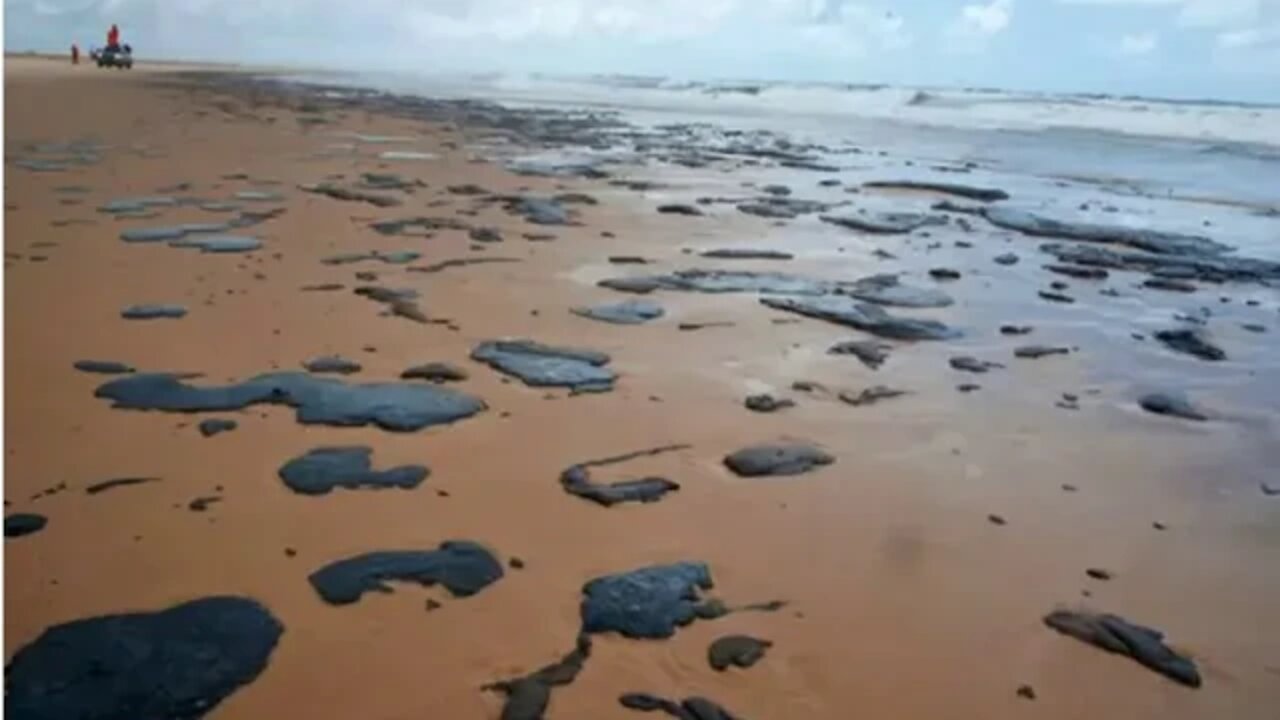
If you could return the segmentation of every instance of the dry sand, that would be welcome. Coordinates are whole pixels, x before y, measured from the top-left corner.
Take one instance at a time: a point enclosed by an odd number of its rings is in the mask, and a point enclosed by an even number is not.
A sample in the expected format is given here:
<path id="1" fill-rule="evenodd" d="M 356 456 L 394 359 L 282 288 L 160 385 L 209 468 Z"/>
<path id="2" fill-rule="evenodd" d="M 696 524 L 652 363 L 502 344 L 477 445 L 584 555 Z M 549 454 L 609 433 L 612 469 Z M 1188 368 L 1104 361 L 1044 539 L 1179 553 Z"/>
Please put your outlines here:
<path id="1" fill-rule="evenodd" d="M 433 239 L 380 237 L 366 227 L 370 218 L 449 213 L 469 202 L 443 194 L 444 185 L 473 182 L 494 190 L 554 191 L 557 181 L 510 176 L 496 165 L 471 163 L 458 131 L 354 112 L 308 130 L 289 109 L 246 107 L 147 83 L 160 76 L 10 59 L 6 64 L 6 156 L 24 143 L 93 137 L 113 147 L 97 165 L 43 174 L 6 166 L 5 250 L 6 274 L 6 504 L 51 518 L 43 533 L 5 542 L 6 657 L 54 623 L 128 609 L 153 609 L 207 594 L 245 594 L 264 602 L 287 628 L 266 672 L 216 708 L 216 718 L 494 718 L 502 701 L 479 686 L 550 663 L 573 645 L 581 583 L 601 574 L 685 558 L 709 562 L 720 596 L 736 603 L 786 598 L 788 609 L 696 623 L 663 643 L 601 638 L 582 676 L 552 697 L 551 718 L 626 718 L 616 696 L 625 691 L 707 696 L 748 718 L 1273 718 L 1280 703 L 1280 635 L 1275 630 L 1280 522 L 1256 495 L 1257 469 L 1280 465 L 1274 442 L 1242 443 L 1236 432 L 1182 426 L 1083 396 L 1087 419 L 1051 406 L 1059 393 L 1107 383 L 1074 357 L 1049 364 L 1008 361 L 1010 371 L 977 379 L 995 391 L 970 397 L 952 389 L 970 379 L 945 370 L 946 347 L 896 352 L 894 381 L 914 394 L 863 409 L 789 392 L 792 379 L 855 388 L 889 381 L 848 358 L 825 357 L 827 345 L 856 335 L 818 322 L 773 324 L 776 315 L 741 297 L 667 296 L 668 318 L 642 327 L 611 326 L 576 317 L 567 308 L 618 297 L 585 281 L 610 273 L 604 258 L 619 253 L 678 259 L 688 219 L 638 213 L 619 193 L 579 180 L 567 185 L 604 199 L 551 243 L 523 242 L 524 223 L 493 207 L 466 221 L 499 227 L 509 240 L 473 253 L 464 232 L 441 231 Z M 464 389 L 486 400 L 489 411 L 451 426 L 411 434 L 298 425 L 283 407 L 232 412 L 240 429 L 206 440 L 195 429 L 199 416 L 112 410 L 92 393 L 105 378 L 71 369 L 79 358 L 115 359 L 146 369 L 200 372 L 210 381 L 230 381 L 332 352 L 360 361 L 363 379 L 392 379 L 411 364 L 445 360 L 468 368 Z M 94 207 L 186 180 L 201 197 L 224 197 L 253 184 L 219 179 L 236 172 L 279 181 L 288 213 L 253 230 L 267 245 L 254 254 L 220 256 L 119 241 L 121 228 L 211 217 L 193 209 L 167 210 L 161 221 L 115 220 Z M 471 538 L 528 564 L 472 599 L 406 585 L 343 608 L 323 605 L 305 578 L 326 562 L 371 549 L 430 548 L 449 538 Z M 466 359 L 475 342 L 505 335 L 609 351 L 622 378 L 613 393 L 581 396 L 527 388 Z M 1040 618 L 1056 606 L 1081 603 L 1163 629 L 1200 664 L 1206 685 L 1195 691 L 1046 629 Z M 427 182 L 403 207 L 384 210 L 302 193 L 296 184 L 380 169 L 376 145 L 328 158 L 314 157 L 342 131 L 413 136 L 439 159 L 383 167 Z M 338 491 L 323 497 L 295 496 L 275 476 L 280 464 L 314 446 L 368 443 L 378 465 L 427 463 L 432 477 L 416 491 Z M 556 477 L 573 462 L 674 442 L 694 448 L 601 473 L 665 473 L 683 487 L 659 503 L 601 508 L 563 493 Z M 792 479 L 739 480 L 722 468 L 721 456 L 746 444 L 792 438 L 816 442 L 839 458 L 833 467 Z M 459 330 L 381 316 L 381 307 L 349 292 L 300 293 L 305 284 L 356 283 L 356 271 L 374 271 L 385 285 L 417 288 L 429 315 L 452 319 Z M 322 257 L 368 249 L 420 251 L 425 263 L 484 254 L 523 260 L 423 275 L 379 263 L 327 266 Z M 773 640 L 768 658 L 750 670 L 716 673 L 704 661 L 708 642 L 733 631 Z M 179 321 L 129 322 L 119 310 L 142 301 L 187 304 L 190 314 Z M 799 407 L 769 416 L 743 410 L 742 397 L 763 387 L 799 399 Z M 88 497 L 84 485 L 131 474 L 163 477 L 158 483 Z M 678 333 L 676 322 L 731 319 L 735 326 Z M 742 227 L 699 224 L 700 242 L 730 237 Z M 55 186 L 91 187 L 80 205 L 62 205 Z M 213 493 L 225 498 L 202 514 L 187 510 L 188 500 Z M 1101 566 L 1116 573 L 1109 583 L 1088 579 L 1084 569 Z M 30 496 L 65 481 L 68 490 L 33 502 Z M 1023 683 L 1035 687 L 1034 702 L 1014 695 Z"/>

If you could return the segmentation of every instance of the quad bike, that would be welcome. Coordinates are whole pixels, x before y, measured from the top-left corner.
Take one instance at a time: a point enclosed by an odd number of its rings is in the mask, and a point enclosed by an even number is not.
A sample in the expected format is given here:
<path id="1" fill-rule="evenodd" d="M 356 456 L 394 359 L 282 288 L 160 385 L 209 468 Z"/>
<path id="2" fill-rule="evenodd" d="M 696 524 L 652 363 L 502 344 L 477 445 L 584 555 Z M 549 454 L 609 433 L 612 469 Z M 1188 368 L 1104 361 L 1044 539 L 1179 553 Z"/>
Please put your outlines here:
<path id="1" fill-rule="evenodd" d="M 90 50 L 90 57 L 100 68 L 111 67 L 122 69 L 131 69 L 133 65 L 132 53 L 130 45 L 122 45 Z"/>

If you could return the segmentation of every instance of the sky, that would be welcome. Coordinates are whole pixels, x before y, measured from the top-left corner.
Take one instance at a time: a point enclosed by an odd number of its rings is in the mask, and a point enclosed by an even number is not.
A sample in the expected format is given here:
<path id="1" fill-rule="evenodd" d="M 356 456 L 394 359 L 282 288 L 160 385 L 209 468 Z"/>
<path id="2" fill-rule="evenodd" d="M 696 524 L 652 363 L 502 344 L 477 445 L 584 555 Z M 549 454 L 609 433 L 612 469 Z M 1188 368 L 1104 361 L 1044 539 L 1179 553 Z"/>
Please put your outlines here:
<path id="1" fill-rule="evenodd" d="M 697 79 L 770 79 L 933 86 L 956 86 L 1280 102 L 1280 0 L 767 0 L 5 0 L 5 50 L 67 50 L 73 41 L 85 48 L 102 44 L 109 23 L 118 23 L 139 60 L 155 57 L 424 72 L 534 72 L 580 74 L 615 73 Z"/>

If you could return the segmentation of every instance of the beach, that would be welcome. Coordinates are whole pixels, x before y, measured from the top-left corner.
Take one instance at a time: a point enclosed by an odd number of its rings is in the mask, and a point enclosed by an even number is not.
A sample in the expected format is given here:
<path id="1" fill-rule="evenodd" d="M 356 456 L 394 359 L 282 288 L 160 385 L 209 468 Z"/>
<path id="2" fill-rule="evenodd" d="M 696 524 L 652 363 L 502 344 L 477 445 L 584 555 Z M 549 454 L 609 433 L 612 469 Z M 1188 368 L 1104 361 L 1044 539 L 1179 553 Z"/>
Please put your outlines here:
<path id="1" fill-rule="evenodd" d="M 1280 637 L 1270 630 L 1280 593 L 1280 426 L 1278 198 L 1233 195 L 1193 170 L 1175 193 L 1012 171 L 991 160 L 913 151 L 910 128 L 894 136 L 891 154 L 872 144 L 808 146 L 694 126 L 639 130 L 609 114 L 546 115 L 464 100 L 422 105 L 400 97 L 168 67 L 112 71 L 13 57 L 6 59 L 5 173 L 6 511 L 48 518 L 39 532 L 5 539 L 5 656 L 11 659 L 53 625 L 115 613 L 156 611 L 201 597 L 238 596 L 259 602 L 284 628 L 263 669 L 209 712 L 215 718 L 500 718 L 505 696 L 482 687 L 552 665 L 589 634 L 592 653 L 572 682 L 551 687 L 547 718 L 631 718 L 619 695 L 703 696 L 743 718 L 1157 718 L 1271 718 L 1280 700 Z M 199 412 L 115 408 L 102 386 L 151 372 L 187 373 L 190 386 L 228 385 L 336 355 L 360 367 L 346 375 L 308 373 L 339 384 L 388 383 L 453 391 L 480 402 L 446 422 L 415 423 L 375 402 L 376 420 L 307 421 L 330 410 L 328 389 Z M 583 585 L 594 578 L 677 562 L 704 563 L 730 613 L 680 624 L 669 638 L 633 638 L 583 627 Z M 345 604 L 328 603 L 309 577 L 330 563 L 380 550 L 431 551 L 451 540 L 475 541 L 501 563 L 501 577 L 470 595 L 401 581 Z M 1045 626 L 1055 608 L 1110 613 L 1165 632 L 1170 646 L 1195 662 L 1203 682 L 1195 689 Z M 307 495 L 282 482 L 282 466 L 320 447 L 369 447 L 375 469 L 426 465 L 430 474 L 413 487 L 342 487 Z M 529 384 L 472 354 L 500 338 L 606 353 L 573 371 L 617 374 L 609 382 Z M 688 446 L 592 469 L 594 482 L 660 477 L 679 485 L 661 496 L 607 505 L 567 492 L 561 474 L 580 463 L 671 445 Z M 1006 206 L 1168 234 L 1099 243 L 1011 229 L 1026 220 L 981 209 Z M 824 322 L 805 301 L 880 297 L 884 287 L 855 279 L 893 273 L 908 301 L 870 304 L 929 326 Z M 818 449 L 827 459 L 799 474 L 743 478 L 723 459 L 762 443 Z M 186 223 L 229 223 L 215 234 L 259 240 L 241 253 L 122 238 L 122 233 Z M 1074 248 L 1160 248 L 1201 236 L 1234 246 L 1250 266 L 1183 252 L 1082 263 Z M 735 633 L 771 642 L 752 668 L 709 668 L 708 644 Z M 662 316 L 631 324 L 603 322 L 572 312 L 630 300 L 659 305 Z M 864 185 L 905 179 L 1002 190 L 1007 200 L 960 198 L 953 189 Z M 1211 361 L 1156 339 L 1162 331 L 1188 332 L 1223 352 Z M 1142 399 L 1157 392 L 1188 401 L 1201 420 L 1143 410 Z M 424 363 L 447 363 L 464 379 L 439 385 L 400 374 Z M 181 305 L 182 318 L 123 319 L 126 307 Z M 112 376 L 74 369 L 81 360 L 116 361 L 137 371 Z M 1108 270 L 1106 278 L 1072 277 L 1045 270 L 1046 263 Z M 721 249 L 774 250 L 772 260 L 701 256 Z M 794 402 L 767 413 L 743 407 L 750 395 Z M 211 417 L 235 420 L 237 428 L 206 437 L 197 426 Z M 86 487 L 119 477 L 156 479 L 89 494 Z M 618 291 L 617 279 L 650 278 L 646 295 Z M 677 273 L 708 269 L 715 293 Z M 859 393 L 877 387 L 903 392 L 874 402 Z M 830 348 L 852 340 L 872 362 Z"/>

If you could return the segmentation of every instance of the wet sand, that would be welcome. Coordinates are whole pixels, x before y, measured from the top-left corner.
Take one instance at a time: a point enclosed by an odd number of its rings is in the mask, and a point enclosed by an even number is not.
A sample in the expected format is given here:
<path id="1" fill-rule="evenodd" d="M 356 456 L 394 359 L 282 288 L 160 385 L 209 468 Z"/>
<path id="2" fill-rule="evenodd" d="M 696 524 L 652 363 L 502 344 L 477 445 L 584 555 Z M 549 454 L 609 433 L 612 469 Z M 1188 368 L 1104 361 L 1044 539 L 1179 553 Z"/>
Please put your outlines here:
<path id="1" fill-rule="evenodd" d="M 966 329 L 959 342 L 897 344 L 879 372 L 825 349 L 862 333 L 765 309 L 751 295 L 654 294 L 668 315 L 642 326 L 607 325 L 571 314 L 570 308 L 629 298 L 593 285 L 599 278 L 699 267 L 767 269 L 848 279 L 881 271 L 866 251 L 883 246 L 901 255 L 902 239 L 843 235 L 848 253 L 812 252 L 791 262 L 699 260 L 682 247 L 806 247 L 764 221 L 726 212 L 698 219 L 655 214 L 647 199 L 598 181 L 514 176 L 495 163 L 472 162 L 466 129 L 354 111 L 326 112 L 327 125 L 298 122 L 311 111 L 153 84 L 163 72 L 112 73 L 13 59 L 7 63 L 6 159 L 24 156 L 23 144 L 92 138 L 107 146 L 97 163 L 53 173 L 6 167 L 6 512 L 38 512 L 50 518 L 42 532 L 5 541 L 6 658 L 54 624 L 115 611 L 158 609 L 204 595 L 243 594 L 264 603 L 286 628 L 265 672 L 214 710 L 212 717 L 498 718 L 502 698 L 480 686 L 547 666 L 573 647 L 582 583 L 600 575 L 683 559 L 709 563 L 718 596 L 735 605 L 784 598 L 786 609 L 697 622 L 664 642 L 602 636 L 577 681 L 554 692 L 548 717 L 627 718 L 619 694 L 706 695 L 744 718 L 1271 717 L 1280 701 L 1280 637 L 1271 631 L 1280 594 L 1280 503 L 1258 491 L 1278 466 L 1275 290 L 1245 285 L 1222 292 L 1261 300 L 1269 334 L 1221 333 L 1233 360 L 1212 369 L 1127 336 L 1144 319 L 1138 305 L 1084 310 L 1033 301 L 1044 256 L 1032 240 L 969 234 L 982 260 L 947 248 L 927 261 L 966 271 L 945 287 L 958 304 L 927 315 Z M 258 406 L 237 412 L 192 415 L 116 410 L 92 394 L 109 377 L 74 371 L 78 359 L 117 360 L 141 369 L 203 373 L 198 382 L 231 382 L 333 353 L 362 364 L 353 381 L 392 381 L 407 367 L 437 360 L 465 367 L 470 379 L 454 386 L 485 400 L 488 411 L 451 425 L 405 434 L 298 424 L 291 408 Z M 340 608 L 323 604 L 306 577 L 329 562 L 376 549 L 432 549 L 446 539 L 470 539 L 526 564 L 470 599 L 408 584 Z M 256 253 L 222 255 L 119 240 L 124 228 L 226 219 L 193 207 L 162 208 L 157 219 L 115 219 L 95 207 L 183 182 L 189 195 L 217 201 L 251 189 L 279 192 L 283 215 L 243 231 L 264 241 Z M 469 182 L 496 192 L 591 192 L 601 204 L 579 207 L 581 226 L 537 228 L 491 205 L 459 220 L 498 229 L 507 240 L 474 251 L 465 231 L 441 230 L 432 238 L 380 236 L 368 222 L 415 215 L 449 216 L 474 204 L 444 188 Z M 1200 665 L 1205 685 L 1196 691 L 1047 629 L 1040 618 L 1058 606 L 1099 608 L 1160 629 Z M 467 358 L 476 343 L 504 336 L 608 352 L 619 378 L 612 393 L 579 395 L 527 387 Z M 275 475 L 283 462 L 323 445 L 370 445 L 376 468 L 426 464 L 432 475 L 418 488 L 294 494 Z M 573 463 L 677 442 L 693 448 L 598 470 L 596 480 L 662 474 L 682 486 L 656 503 L 601 507 L 563 492 L 558 474 Z M 746 479 L 729 474 L 720 459 L 747 444 L 811 441 L 837 457 L 834 465 L 797 477 Z M 390 209 L 334 200 L 297 189 L 339 172 L 347 183 L 361 172 L 392 172 L 427 183 Z M 1226 416 L 1209 424 L 1182 423 L 1138 410 L 1137 388 L 1174 382 Z M 414 323 L 352 293 L 358 272 L 376 272 L 374 284 L 418 290 L 421 309 L 456 326 Z M 469 265 L 424 275 L 381 261 L 327 266 L 322 258 L 367 251 L 418 251 L 417 267 L 455 258 L 506 256 L 521 262 Z M 748 670 L 712 671 L 705 654 L 712 639 L 740 632 L 772 641 L 767 657 Z M 912 394 L 861 408 L 789 389 L 799 379 L 843 390 L 888 383 Z M 125 321 L 119 311 L 139 303 L 184 304 L 181 320 Z M 1080 347 L 1069 356 L 1018 361 L 1011 348 L 1032 342 Z M 946 359 L 965 353 L 1009 366 L 978 377 L 950 370 Z M 742 398 L 764 390 L 798 402 L 772 415 L 746 411 Z M 412 142 L 332 150 L 349 132 L 410 137 Z M 162 480 L 88 496 L 83 487 L 128 475 Z M 195 425 L 207 416 L 235 418 L 238 429 L 205 439 Z M 988 257 L 1012 249 L 1024 261 L 999 278 Z M 609 255 L 643 255 L 658 263 L 633 269 L 606 262 Z M 378 161 L 384 150 L 429 151 L 430 160 Z M 1034 323 L 1028 338 L 1000 337 L 1002 322 Z M 682 333 L 678 322 L 731 321 L 733 325 Z M 187 509 L 194 497 L 222 496 L 202 514 Z M 1054 407 L 1064 392 L 1079 395 L 1079 411 Z M 557 240 L 527 243 L 520 233 L 545 231 Z M 1091 566 L 1115 573 L 1106 583 L 1085 576 Z M 340 292 L 302 292 L 321 283 L 344 283 Z M 1035 688 L 1034 702 L 1015 695 L 1021 684 Z M 30 499 L 61 482 L 67 490 Z"/>

